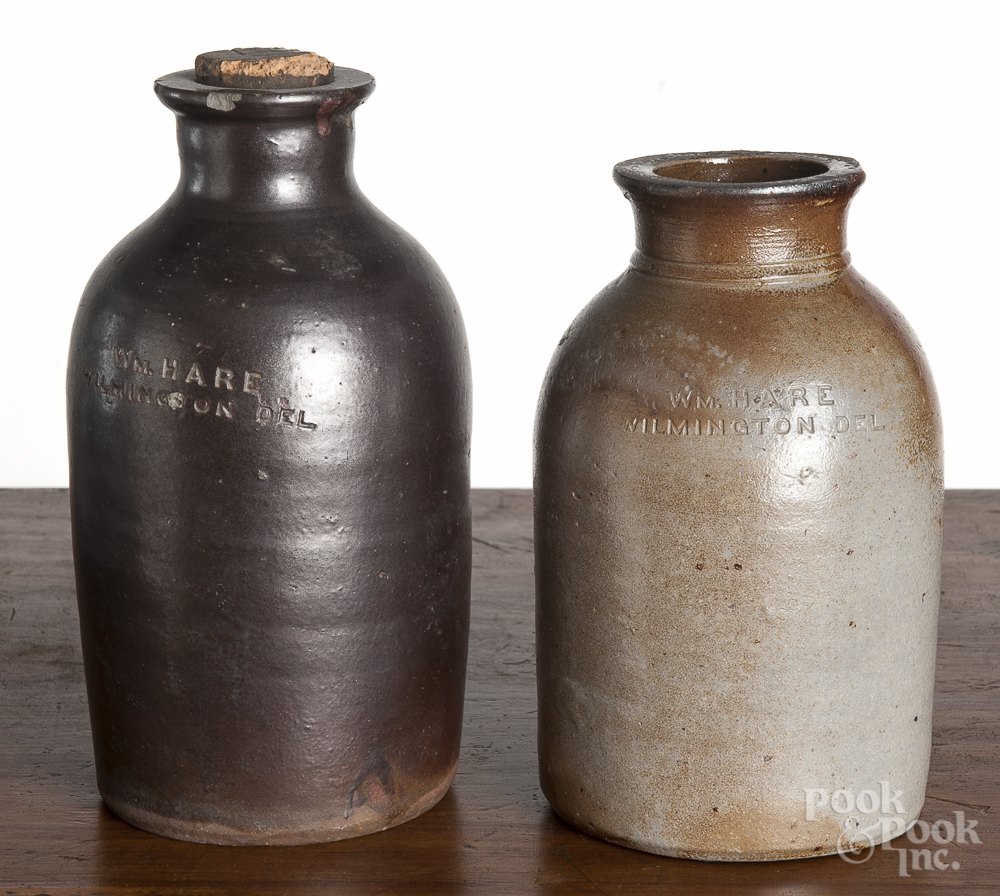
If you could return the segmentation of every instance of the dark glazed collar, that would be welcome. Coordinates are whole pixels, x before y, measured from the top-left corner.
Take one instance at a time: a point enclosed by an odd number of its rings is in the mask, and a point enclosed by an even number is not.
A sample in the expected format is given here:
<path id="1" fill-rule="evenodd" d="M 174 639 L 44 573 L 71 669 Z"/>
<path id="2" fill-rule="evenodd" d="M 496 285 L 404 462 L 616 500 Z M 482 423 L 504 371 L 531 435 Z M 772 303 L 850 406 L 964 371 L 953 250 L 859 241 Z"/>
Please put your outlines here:
<path id="1" fill-rule="evenodd" d="M 165 75 L 154 82 L 154 91 L 162 103 L 181 116 L 214 120 L 256 120 L 299 119 L 319 113 L 327 116 L 347 114 L 366 100 L 375 87 L 374 78 L 369 73 L 339 66 L 331 83 L 314 87 L 275 89 L 243 89 L 211 86 L 197 83 L 193 69 Z"/>

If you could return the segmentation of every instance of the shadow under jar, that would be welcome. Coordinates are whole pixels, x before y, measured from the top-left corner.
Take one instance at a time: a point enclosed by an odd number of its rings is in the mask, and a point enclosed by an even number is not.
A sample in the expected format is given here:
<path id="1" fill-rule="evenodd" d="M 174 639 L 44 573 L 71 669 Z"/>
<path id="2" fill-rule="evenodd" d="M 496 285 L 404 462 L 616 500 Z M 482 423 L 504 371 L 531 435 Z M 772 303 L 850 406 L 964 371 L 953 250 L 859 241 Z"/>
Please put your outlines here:
<path id="1" fill-rule="evenodd" d="M 929 762 L 943 503 L 940 412 L 926 361 L 912 332 L 892 304 L 852 268 L 844 239 L 848 204 L 865 176 L 855 160 L 817 155 L 735 152 L 648 157 L 616 165 L 614 178 L 634 206 L 637 248 L 629 268 L 586 307 L 560 341 L 542 388 L 535 433 L 535 521 L 540 774 L 544 792 L 562 819 L 597 836 L 653 853 L 709 860 L 769 860 L 811 856 L 868 846 L 900 834 L 920 816 Z"/>
<path id="2" fill-rule="evenodd" d="M 154 85 L 159 98 L 176 114 L 182 171 L 178 189 L 158 212 L 110 252 L 86 286 L 73 332 L 68 372 L 72 524 L 81 627 L 99 790 L 113 812 L 141 828 L 172 837 L 219 844 L 291 844 L 340 839 L 385 829 L 421 814 L 445 795 L 459 756 L 469 617 L 471 546 L 469 488 L 470 380 L 466 338 L 459 309 L 443 275 L 421 246 L 367 202 L 353 177 L 354 114 L 375 85 L 368 73 L 338 67 L 330 84 L 295 89 L 229 88 L 200 84 L 191 70 L 164 76 Z"/>

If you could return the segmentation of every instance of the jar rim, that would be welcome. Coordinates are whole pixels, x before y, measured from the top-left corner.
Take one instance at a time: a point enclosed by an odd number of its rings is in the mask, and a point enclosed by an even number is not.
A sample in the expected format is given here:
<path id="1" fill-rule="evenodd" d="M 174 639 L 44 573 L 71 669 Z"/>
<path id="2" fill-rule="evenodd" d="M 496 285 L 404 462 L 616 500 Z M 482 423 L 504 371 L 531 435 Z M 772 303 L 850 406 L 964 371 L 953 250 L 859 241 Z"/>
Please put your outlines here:
<path id="1" fill-rule="evenodd" d="M 865 179 L 864 171 L 856 160 L 849 157 L 797 152 L 772 152 L 733 150 L 652 155 L 619 162 L 614 169 L 614 181 L 627 193 L 637 193 L 666 198 L 704 195 L 742 197 L 767 196 L 810 196 L 818 194 L 849 194 L 854 192 Z"/>
<path id="2" fill-rule="evenodd" d="M 328 110 L 328 114 L 349 112 L 365 101 L 374 89 L 375 81 L 372 75 L 363 71 L 338 66 L 334 70 L 334 78 L 329 84 L 298 88 L 235 88 L 205 85 L 196 80 L 194 69 L 183 70 L 160 77 L 154 83 L 154 90 L 158 98 L 177 115 L 218 120 L 251 119 L 295 119 L 315 114 L 321 108 Z"/>

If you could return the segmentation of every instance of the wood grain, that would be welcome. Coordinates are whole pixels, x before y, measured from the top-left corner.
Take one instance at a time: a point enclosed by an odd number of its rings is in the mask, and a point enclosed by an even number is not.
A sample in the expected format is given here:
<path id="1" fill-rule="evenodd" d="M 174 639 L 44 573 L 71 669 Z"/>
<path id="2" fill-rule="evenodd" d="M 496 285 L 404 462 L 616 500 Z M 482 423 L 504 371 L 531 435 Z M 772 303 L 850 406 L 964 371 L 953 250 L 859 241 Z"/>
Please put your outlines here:
<path id="1" fill-rule="evenodd" d="M 192 894 L 531 893 L 576 894 L 749 892 L 764 894 L 889 893 L 995 893 L 1000 875 L 1000 792 L 997 735 L 1000 724 L 1000 670 L 995 659 L 1000 622 L 1000 492 L 950 492 L 946 503 L 944 589 L 940 627 L 932 767 L 923 818 L 932 823 L 962 810 L 983 843 L 923 845 L 949 851 L 938 859 L 948 870 L 909 870 L 909 877 L 899 877 L 899 854 L 879 849 L 863 864 L 851 866 L 838 857 L 745 865 L 702 863 L 651 856 L 589 838 L 554 818 L 538 788 L 534 747 L 533 596 L 530 492 L 483 490 L 474 494 L 475 543 L 473 624 L 462 760 L 453 789 L 433 811 L 401 827 L 368 837 L 324 845 L 281 848 L 212 847 L 173 841 L 136 830 L 104 810 L 95 787 L 70 554 L 67 494 L 56 490 L 0 491 L 0 894 Z M 878 657 L 872 657 L 872 675 L 878 675 Z"/>

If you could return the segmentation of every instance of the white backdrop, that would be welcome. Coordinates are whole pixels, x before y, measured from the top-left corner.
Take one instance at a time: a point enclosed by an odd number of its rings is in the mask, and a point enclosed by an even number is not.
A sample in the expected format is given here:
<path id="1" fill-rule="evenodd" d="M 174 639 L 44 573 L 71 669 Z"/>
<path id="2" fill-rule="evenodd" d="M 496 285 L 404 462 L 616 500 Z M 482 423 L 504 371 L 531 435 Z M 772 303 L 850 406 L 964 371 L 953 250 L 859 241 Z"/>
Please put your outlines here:
<path id="1" fill-rule="evenodd" d="M 191 66 L 197 52 L 239 46 L 281 46 L 312 50 L 375 75 L 379 87 L 357 116 L 357 179 L 373 201 L 424 244 L 447 273 L 466 316 L 475 377 L 473 485 L 530 486 L 532 417 L 543 372 L 559 337 L 585 302 L 626 266 L 632 247 L 631 209 L 610 178 L 615 161 L 653 153 L 724 149 L 795 150 L 855 156 L 869 177 L 852 208 L 849 244 L 856 267 L 890 296 L 915 327 L 930 358 L 945 411 L 947 486 L 1000 488 L 1000 466 L 995 461 L 1000 419 L 981 404 L 994 395 L 999 318 L 996 267 L 998 179 L 991 154 L 997 113 L 996 5 L 959 0 L 946 4 L 855 2 L 626 2 L 598 4 L 512 0 L 490 3 L 403 0 L 195 3 L 188 0 L 152 5 L 96 0 L 92 3 L 18 4 L 5 42 L 3 323 L 0 329 L 0 379 L 9 389 L 0 444 L 0 486 L 65 486 L 64 358 L 75 305 L 90 272 L 112 246 L 165 200 L 178 178 L 173 117 L 151 93 L 154 77 Z"/>

